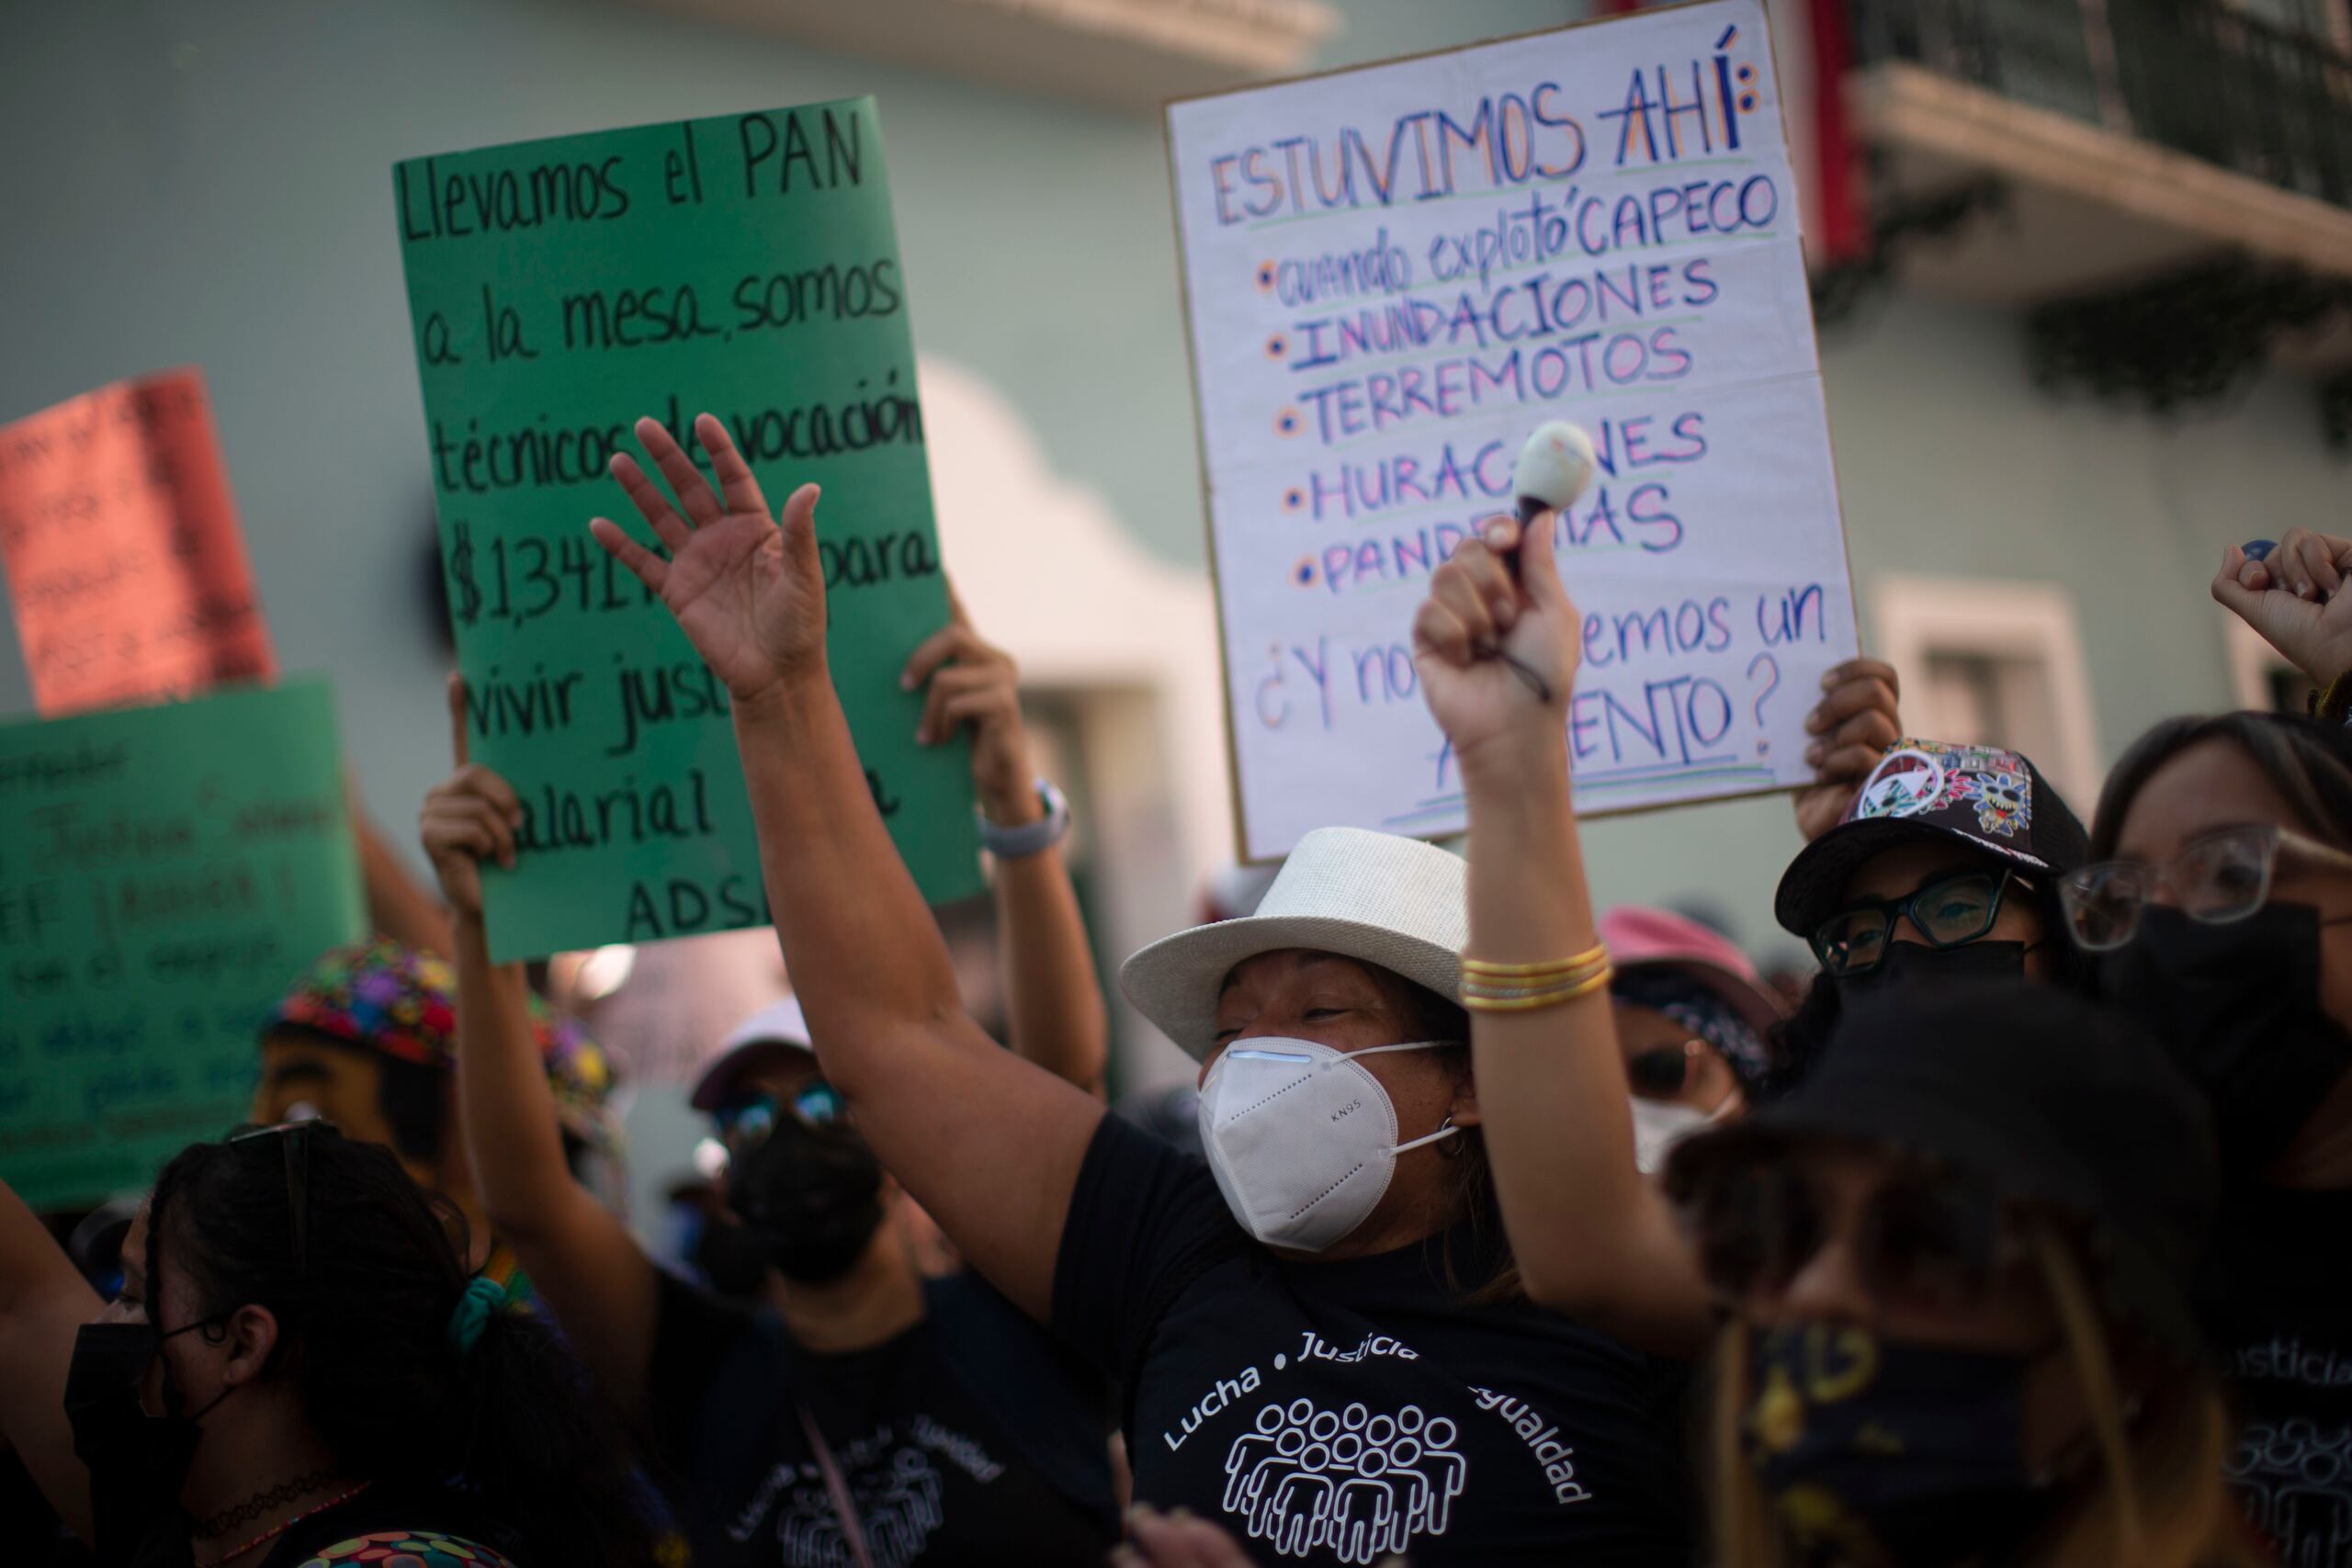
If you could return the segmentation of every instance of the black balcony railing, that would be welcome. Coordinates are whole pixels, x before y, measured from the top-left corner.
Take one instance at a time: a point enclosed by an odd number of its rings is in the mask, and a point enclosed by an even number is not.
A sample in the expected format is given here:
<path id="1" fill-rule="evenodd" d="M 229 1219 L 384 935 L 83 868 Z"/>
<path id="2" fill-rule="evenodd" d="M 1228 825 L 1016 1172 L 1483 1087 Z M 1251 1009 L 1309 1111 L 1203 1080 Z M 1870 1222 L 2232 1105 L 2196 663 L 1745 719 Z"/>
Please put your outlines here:
<path id="1" fill-rule="evenodd" d="M 2281 30 L 2242 14 L 2220 0 L 1852 0 L 1857 63 L 1903 61 L 1980 84 L 2012 98 L 2122 130 L 2208 162 L 2335 205 L 2352 208 L 2352 62 L 2316 38 Z"/>

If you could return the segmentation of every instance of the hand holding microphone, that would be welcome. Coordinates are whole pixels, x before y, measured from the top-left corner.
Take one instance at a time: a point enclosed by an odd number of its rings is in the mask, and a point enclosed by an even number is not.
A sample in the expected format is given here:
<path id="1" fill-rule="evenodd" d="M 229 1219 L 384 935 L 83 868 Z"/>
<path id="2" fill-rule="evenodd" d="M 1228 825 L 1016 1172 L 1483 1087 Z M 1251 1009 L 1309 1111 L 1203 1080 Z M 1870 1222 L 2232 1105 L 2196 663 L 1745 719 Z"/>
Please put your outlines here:
<path id="1" fill-rule="evenodd" d="M 1514 468 L 1512 486 L 1516 514 L 1523 532 L 1546 512 L 1565 513 L 1589 486 L 1597 467 L 1590 439 L 1581 428 L 1566 421 L 1552 421 L 1539 427 L 1523 446 Z M 1497 646 L 1483 643 L 1474 650 L 1480 656 L 1499 659 L 1513 670 L 1541 701 L 1548 705 L 1554 696 L 1544 676 Z M 1503 558 L 1516 578 L 1518 555 L 1515 549 Z"/>

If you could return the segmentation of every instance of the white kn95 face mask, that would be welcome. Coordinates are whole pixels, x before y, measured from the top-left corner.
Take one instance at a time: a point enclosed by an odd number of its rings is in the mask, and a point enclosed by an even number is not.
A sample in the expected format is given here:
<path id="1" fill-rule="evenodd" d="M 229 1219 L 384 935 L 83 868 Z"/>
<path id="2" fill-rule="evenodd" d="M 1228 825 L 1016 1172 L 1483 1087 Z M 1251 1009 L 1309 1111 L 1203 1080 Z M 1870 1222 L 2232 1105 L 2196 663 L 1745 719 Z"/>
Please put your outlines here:
<path id="1" fill-rule="evenodd" d="M 1370 1214 L 1390 1185 L 1397 1155 L 1459 1133 L 1451 1123 L 1421 1138 L 1398 1144 L 1395 1105 L 1376 1077 L 1357 1058 L 1385 1053 L 1443 1048 L 1458 1042 L 1430 1041 L 1371 1047 L 1351 1054 L 1308 1040 L 1262 1036 L 1236 1042 L 1215 1059 L 1201 1088 L 1197 1123 L 1213 1174 L 1235 1218 L 1262 1244 L 1305 1252 L 1320 1252 L 1353 1231 Z"/>

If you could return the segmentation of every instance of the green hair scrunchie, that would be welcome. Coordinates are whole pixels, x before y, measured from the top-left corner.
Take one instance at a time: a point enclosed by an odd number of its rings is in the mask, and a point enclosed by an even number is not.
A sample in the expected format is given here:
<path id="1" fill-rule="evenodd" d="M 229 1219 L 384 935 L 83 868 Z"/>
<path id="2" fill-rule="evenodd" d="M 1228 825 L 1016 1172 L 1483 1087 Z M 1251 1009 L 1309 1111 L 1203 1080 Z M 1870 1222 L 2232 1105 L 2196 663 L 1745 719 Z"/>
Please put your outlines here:
<path id="1" fill-rule="evenodd" d="M 509 1297 L 503 1286 L 485 1277 L 476 1277 L 469 1281 L 451 1314 L 447 1330 L 447 1342 L 453 1353 L 461 1360 L 469 1357 L 478 1344 L 492 1314 L 505 1305 Z"/>

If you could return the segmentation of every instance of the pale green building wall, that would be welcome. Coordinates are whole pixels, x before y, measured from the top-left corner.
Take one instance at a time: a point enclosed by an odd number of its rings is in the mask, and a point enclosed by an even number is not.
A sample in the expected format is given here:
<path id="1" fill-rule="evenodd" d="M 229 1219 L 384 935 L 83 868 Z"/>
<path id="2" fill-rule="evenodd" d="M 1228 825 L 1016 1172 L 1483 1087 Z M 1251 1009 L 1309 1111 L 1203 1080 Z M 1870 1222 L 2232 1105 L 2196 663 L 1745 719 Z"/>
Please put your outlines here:
<path id="1" fill-rule="evenodd" d="M 203 6 L 92 2 L 13 8 L 0 81 L 0 417 L 15 417 L 111 378 L 189 360 L 206 367 L 271 620 L 285 663 L 335 678 L 352 755 L 396 828 L 444 765 L 437 667 L 418 581 L 431 498 L 387 174 L 396 157 L 450 148 L 871 91 L 881 99 L 919 344 L 988 378 L 1023 412 L 1060 472 L 1100 491 L 1150 549 L 1184 564 L 1201 560 L 1198 483 L 1158 123 L 798 50 L 783 40 L 684 23 L 633 5 L 420 0 L 209 0 Z M 2233 409 L 2177 424 L 2045 398 L 2029 387 L 2015 316 L 1888 297 L 1824 341 L 1830 408 L 1858 580 L 1897 570 L 2058 580 L 2079 604 L 2105 758 L 2158 716 L 2229 700 L 2220 625 L 2202 586 L 2225 539 L 2344 520 L 2352 470 L 2320 446 L 2308 384 L 2275 376 Z M 1770 886 L 1795 842 L 1784 802 L 1767 801 L 1607 824 L 1593 833 L 1601 892 L 1610 898 L 1706 894 L 1761 936 Z M 1430 48 L 1572 19 L 1575 0 L 1349 0 L 1350 30 L 1325 63 Z M 13 638 L 0 653 L 0 714 L 30 706 Z"/>

